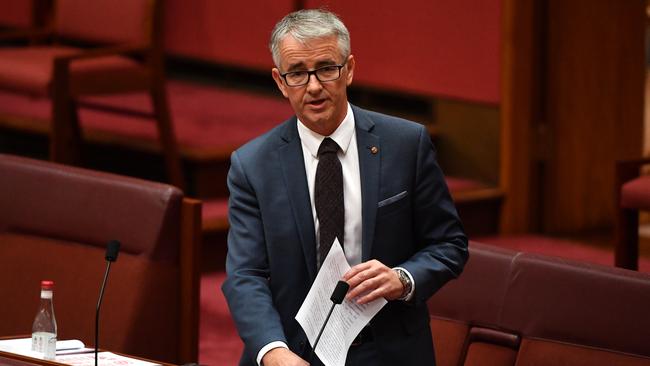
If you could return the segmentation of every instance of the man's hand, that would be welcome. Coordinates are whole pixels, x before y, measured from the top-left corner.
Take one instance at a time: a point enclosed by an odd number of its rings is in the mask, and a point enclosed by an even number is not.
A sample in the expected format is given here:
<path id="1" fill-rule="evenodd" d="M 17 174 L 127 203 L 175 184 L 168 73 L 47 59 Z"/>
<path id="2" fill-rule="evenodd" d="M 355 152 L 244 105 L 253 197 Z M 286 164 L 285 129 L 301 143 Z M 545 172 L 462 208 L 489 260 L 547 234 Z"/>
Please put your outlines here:
<path id="1" fill-rule="evenodd" d="M 277 348 L 273 348 L 262 357 L 262 366 L 307 366 L 310 364 L 305 361 L 287 348 L 279 347 Z"/>
<path id="2" fill-rule="evenodd" d="M 357 301 L 361 305 L 382 297 L 388 300 L 394 300 L 399 298 L 402 294 L 404 287 L 395 271 L 376 260 L 371 260 L 352 267 L 342 278 L 350 285 L 350 289 L 346 297 L 348 299 L 352 299 L 363 294 Z"/>

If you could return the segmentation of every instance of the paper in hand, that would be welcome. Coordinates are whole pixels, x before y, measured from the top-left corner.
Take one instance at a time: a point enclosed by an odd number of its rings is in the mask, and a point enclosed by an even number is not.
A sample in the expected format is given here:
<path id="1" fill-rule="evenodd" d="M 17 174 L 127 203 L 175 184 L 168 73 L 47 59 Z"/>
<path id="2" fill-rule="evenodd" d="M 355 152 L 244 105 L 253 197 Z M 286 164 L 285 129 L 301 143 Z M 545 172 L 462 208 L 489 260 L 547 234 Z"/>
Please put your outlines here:
<path id="1" fill-rule="evenodd" d="M 344 366 L 348 350 L 354 339 L 359 333 L 387 302 L 384 298 L 380 298 L 364 305 L 357 304 L 355 300 L 344 300 L 341 305 L 336 305 L 319 341 L 315 353 L 325 366 Z M 312 347 L 332 304 L 330 297 L 337 283 L 350 268 L 338 239 L 335 239 L 328 255 L 323 263 L 309 292 L 295 318 L 304 330 Z"/>

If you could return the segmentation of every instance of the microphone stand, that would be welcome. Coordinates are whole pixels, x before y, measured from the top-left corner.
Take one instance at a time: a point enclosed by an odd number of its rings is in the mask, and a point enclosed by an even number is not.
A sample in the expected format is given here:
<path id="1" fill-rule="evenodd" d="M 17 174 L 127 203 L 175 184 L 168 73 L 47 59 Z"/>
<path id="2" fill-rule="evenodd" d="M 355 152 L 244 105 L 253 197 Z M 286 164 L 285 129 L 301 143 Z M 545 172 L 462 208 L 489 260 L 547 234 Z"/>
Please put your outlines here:
<path id="1" fill-rule="evenodd" d="M 108 242 L 107 247 L 105 258 L 107 262 L 107 265 L 100 291 L 98 302 L 96 307 L 95 326 L 95 341 L 94 356 L 95 366 L 98 366 L 99 332 L 99 317 L 101 305 L 108 277 L 110 271 L 111 263 L 117 260 L 118 255 L 120 246 L 120 242 L 116 240 L 112 240 Z"/>
<path id="2" fill-rule="evenodd" d="M 326 318 L 319 332 L 312 348 L 311 353 L 310 360 L 313 360 L 315 355 L 315 350 L 327 323 L 328 323 L 335 306 L 342 303 L 349 288 L 349 284 L 344 281 L 338 281 L 338 282 L 332 294 L 330 299 L 332 303 Z"/>
<path id="3" fill-rule="evenodd" d="M 99 317 L 101 304 L 102 302 L 103 296 L 109 273 L 112 261 L 107 261 L 107 265 L 102 285 L 100 291 L 98 302 L 96 307 L 95 328 L 95 347 L 94 351 L 95 355 L 95 366 L 98 366 L 98 353 L 99 323 Z"/>

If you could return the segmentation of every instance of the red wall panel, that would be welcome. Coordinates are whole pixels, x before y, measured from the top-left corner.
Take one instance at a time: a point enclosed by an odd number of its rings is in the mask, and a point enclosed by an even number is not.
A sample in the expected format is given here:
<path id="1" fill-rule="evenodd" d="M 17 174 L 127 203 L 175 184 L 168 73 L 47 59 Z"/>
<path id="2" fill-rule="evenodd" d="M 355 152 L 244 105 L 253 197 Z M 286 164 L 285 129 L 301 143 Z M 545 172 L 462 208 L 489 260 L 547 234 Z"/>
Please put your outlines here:
<path id="1" fill-rule="evenodd" d="M 165 18 L 166 49 L 171 54 L 189 57 L 231 65 L 271 71 L 272 59 L 267 47 L 271 31 L 277 21 L 293 10 L 294 0 L 248 0 L 244 2 L 234 1 L 194 0 L 166 0 Z"/>
<path id="2" fill-rule="evenodd" d="M 500 97 L 500 42 L 501 0 L 416 0 L 397 2 L 393 0 L 306 0 L 305 5 L 309 8 L 325 6 L 340 15 L 350 30 L 352 38 L 352 49 L 357 61 L 355 84 L 390 90 L 494 104 L 498 104 Z M 244 2 L 205 0 L 166 0 L 166 45 L 168 53 L 224 64 L 269 71 L 272 61 L 267 46 L 271 30 L 275 23 L 294 8 L 294 0 L 251 0 Z"/>
<path id="3" fill-rule="evenodd" d="M 397 2 L 393 0 L 306 0 L 307 7 L 312 8 L 324 6 L 339 15 L 346 24 L 351 34 L 352 50 L 357 62 L 355 83 L 384 89 L 397 90 L 435 96 L 449 97 L 498 104 L 500 95 L 500 42 L 501 0 L 426 0 Z"/>

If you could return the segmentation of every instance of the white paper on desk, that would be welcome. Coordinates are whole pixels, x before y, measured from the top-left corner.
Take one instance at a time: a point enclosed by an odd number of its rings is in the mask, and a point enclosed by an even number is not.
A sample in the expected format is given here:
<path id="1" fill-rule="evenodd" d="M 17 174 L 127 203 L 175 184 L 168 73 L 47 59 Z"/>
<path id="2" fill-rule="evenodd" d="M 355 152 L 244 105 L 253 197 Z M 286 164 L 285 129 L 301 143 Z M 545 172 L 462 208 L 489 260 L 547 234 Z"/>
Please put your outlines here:
<path id="1" fill-rule="evenodd" d="M 380 298 L 370 303 L 359 305 L 354 301 L 344 300 L 341 305 L 336 305 L 319 341 L 316 350 L 316 354 L 325 366 L 344 366 L 348 350 L 354 339 L 359 333 L 387 302 L 384 298 Z M 330 297 L 337 283 L 350 268 L 338 239 L 335 239 L 328 255 L 323 263 L 309 292 L 295 318 L 304 330 L 312 347 L 332 304 Z"/>
<path id="2" fill-rule="evenodd" d="M 160 364 L 115 354 L 110 352 L 98 352 L 98 365 L 103 366 L 160 366 Z M 56 362 L 74 366 L 94 366 L 94 353 L 87 353 L 85 354 L 64 355 L 56 357 Z"/>

